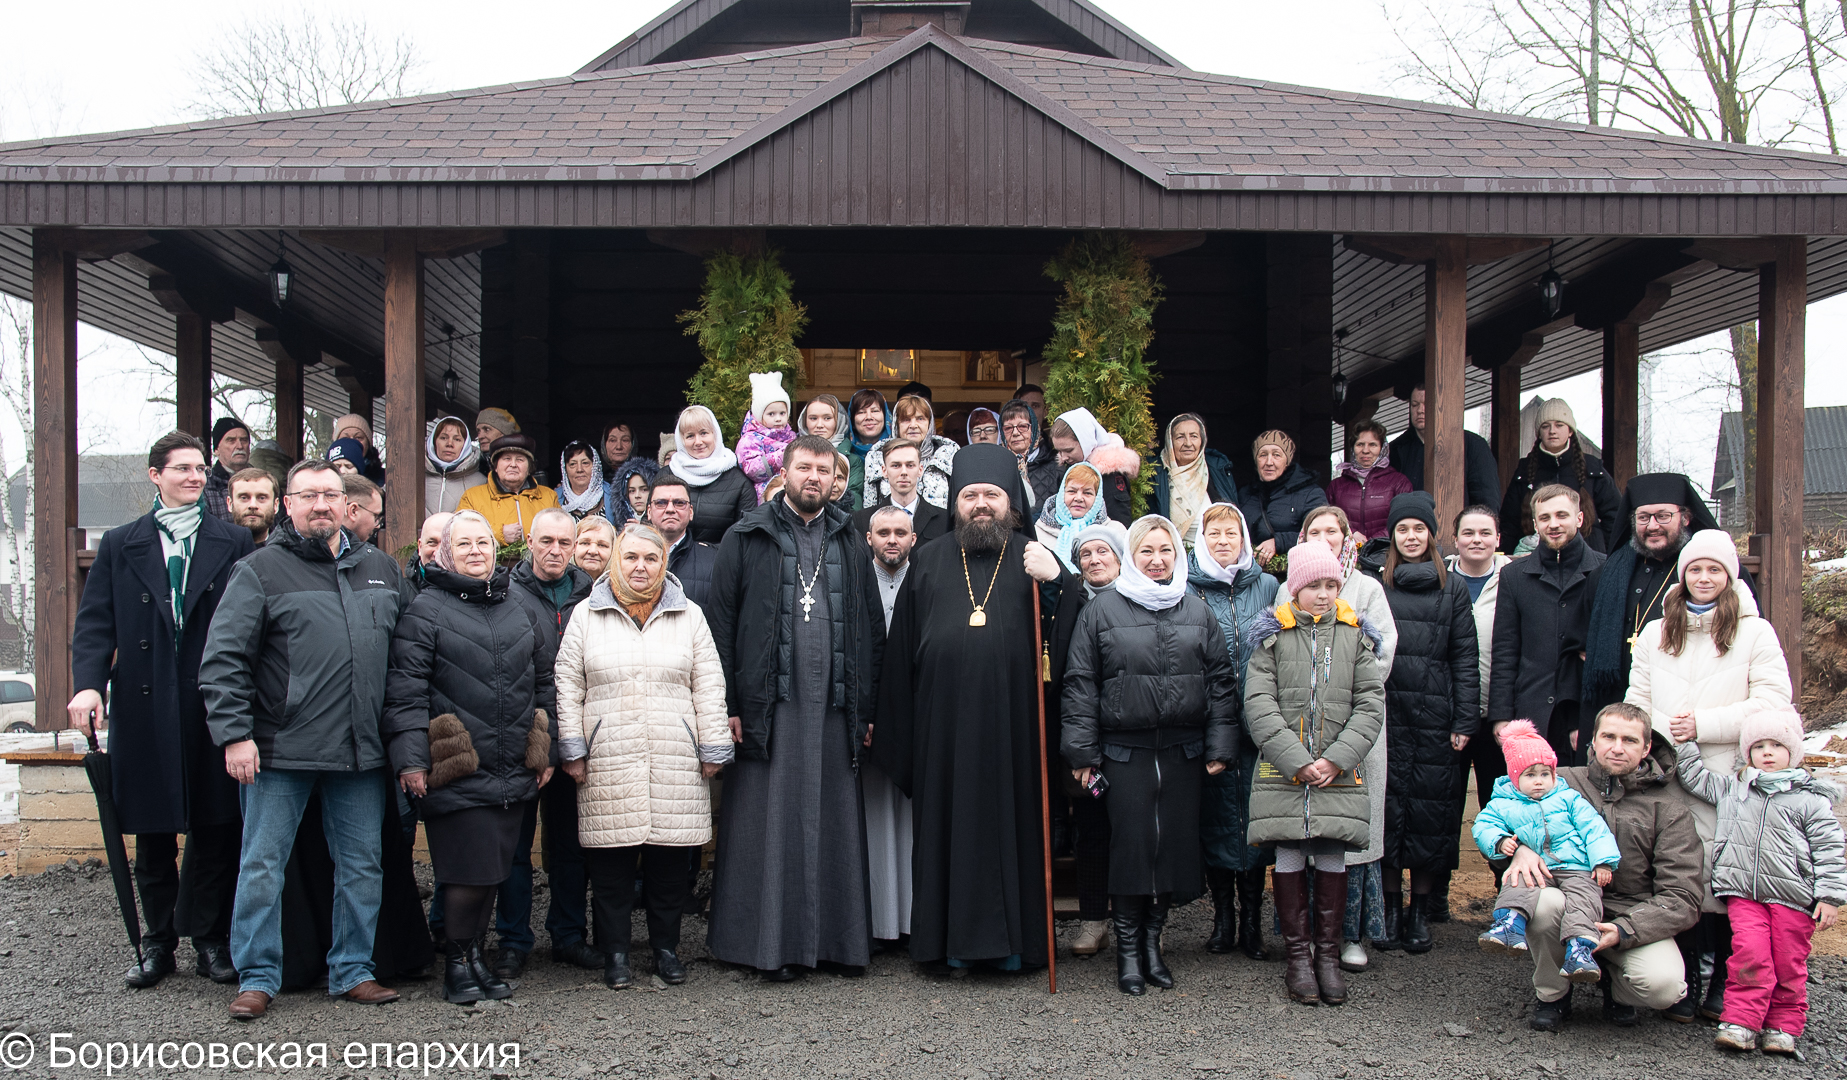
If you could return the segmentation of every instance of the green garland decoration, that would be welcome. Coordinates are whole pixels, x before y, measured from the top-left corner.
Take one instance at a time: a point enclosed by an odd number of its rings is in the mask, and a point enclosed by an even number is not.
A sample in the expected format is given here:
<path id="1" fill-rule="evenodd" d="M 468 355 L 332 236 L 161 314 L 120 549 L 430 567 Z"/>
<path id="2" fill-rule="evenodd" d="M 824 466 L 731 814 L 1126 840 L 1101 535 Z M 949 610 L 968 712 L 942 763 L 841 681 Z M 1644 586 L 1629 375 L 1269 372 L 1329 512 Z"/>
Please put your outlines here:
<path id="1" fill-rule="evenodd" d="M 768 248 L 751 253 L 717 252 L 707 259 L 705 284 L 699 307 L 679 314 L 687 335 L 696 337 L 705 360 L 688 385 L 687 401 L 710 408 L 718 419 L 726 445 L 735 445 L 751 400 L 749 373 L 780 371 L 793 401 L 804 381 L 805 365 L 795 341 L 807 324 L 806 308 L 792 299 L 792 279 L 781 266 L 777 252 Z"/>
<path id="2" fill-rule="evenodd" d="M 1127 236 L 1116 231 L 1080 235 L 1046 265 L 1045 274 L 1065 287 L 1053 321 L 1054 335 L 1042 354 L 1050 364 L 1045 391 L 1051 416 L 1079 407 L 1087 408 L 1106 429 L 1120 435 L 1128 446 L 1144 456 L 1140 474 L 1131 485 L 1133 513 L 1143 514 L 1153 487 L 1156 432 L 1151 409 L 1151 388 L 1157 376 L 1145 356 L 1153 337 L 1153 315 L 1162 298 L 1163 286 Z"/>

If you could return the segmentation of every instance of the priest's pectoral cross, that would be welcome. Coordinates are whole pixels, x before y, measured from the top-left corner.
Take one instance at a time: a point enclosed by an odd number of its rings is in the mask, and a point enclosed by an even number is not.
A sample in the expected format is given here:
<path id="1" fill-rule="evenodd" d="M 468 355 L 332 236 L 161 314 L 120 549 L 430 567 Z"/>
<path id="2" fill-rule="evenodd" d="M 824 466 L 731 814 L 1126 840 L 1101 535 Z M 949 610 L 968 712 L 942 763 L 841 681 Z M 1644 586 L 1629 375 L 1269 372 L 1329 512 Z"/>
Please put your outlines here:
<path id="1" fill-rule="evenodd" d="M 799 601 L 803 609 L 803 617 L 805 622 L 811 621 L 811 612 L 813 607 L 816 602 L 812 594 L 812 590 L 805 590 L 804 594 Z"/>

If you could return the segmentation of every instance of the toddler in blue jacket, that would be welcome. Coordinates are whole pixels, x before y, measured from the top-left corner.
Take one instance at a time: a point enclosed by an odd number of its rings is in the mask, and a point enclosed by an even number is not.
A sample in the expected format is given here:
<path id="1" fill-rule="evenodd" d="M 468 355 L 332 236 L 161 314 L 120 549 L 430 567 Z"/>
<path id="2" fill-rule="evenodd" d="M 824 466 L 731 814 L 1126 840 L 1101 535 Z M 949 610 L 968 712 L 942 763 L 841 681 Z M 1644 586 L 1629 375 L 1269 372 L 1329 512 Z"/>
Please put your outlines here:
<path id="1" fill-rule="evenodd" d="M 1511 858 L 1522 845 L 1539 854 L 1565 903 L 1561 929 L 1567 954 L 1559 974 L 1574 982 L 1597 982 L 1602 975 L 1594 953 L 1601 936 L 1595 924 L 1603 920 L 1602 888 L 1609 884 L 1621 858 L 1617 841 L 1599 812 L 1570 785 L 1558 782 L 1556 753 L 1529 721 L 1514 721 L 1502 731 L 1502 748 L 1509 775 L 1496 781 L 1493 796 L 1477 817 L 1471 832 L 1479 848 L 1490 860 Z M 1526 930 L 1542 890 L 1506 883 L 1497 898 L 1493 925 L 1477 939 L 1484 951 L 1527 954 Z"/>

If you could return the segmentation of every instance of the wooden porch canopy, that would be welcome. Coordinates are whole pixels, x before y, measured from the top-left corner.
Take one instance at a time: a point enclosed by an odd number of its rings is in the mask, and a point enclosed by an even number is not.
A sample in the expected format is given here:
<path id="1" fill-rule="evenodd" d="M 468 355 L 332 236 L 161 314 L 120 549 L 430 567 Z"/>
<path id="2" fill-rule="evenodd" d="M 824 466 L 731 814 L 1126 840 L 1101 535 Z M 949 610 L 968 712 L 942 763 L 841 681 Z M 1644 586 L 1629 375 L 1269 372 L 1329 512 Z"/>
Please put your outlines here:
<path id="1" fill-rule="evenodd" d="M 387 439 L 399 451 L 420 444 L 435 342 L 479 330 L 479 272 L 471 253 L 521 230 L 641 230 L 682 245 L 691 231 L 748 229 L 1135 230 L 1165 251 L 1212 232 L 1295 234 L 1328 247 L 1331 280 L 1293 284 L 1322 296 L 1316 378 L 1269 400 L 1283 426 L 1327 419 L 1328 364 L 1350 379 L 1349 412 L 1427 381 L 1434 399 L 1429 463 L 1444 520 L 1460 507 L 1462 409 L 1493 399 L 1505 465 L 1519 384 L 1604 366 L 1612 393 L 1604 441 L 1619 475 L 1634 468 L 1635 357 L 1764 313 L 1758 517 L 1770 614 L 1787 640 L 1799 640 L 1798 551 L 1801 479 L 1802 311 L 1807 300 L 1847 290 L 1847 163 L 1832 157 L 1668 138 L 1191 72 L 1082 0 L 829 0 L 686 0 L 574 77 L 368 104 L 0 146 L 0 288 L 35 298 L 38 319 L 40 700 L 58 704 L 73 600 L 76 317 L 183 354 L 210 323 L 245 324 L 220 355 L 251 343 L 285 375 L 319 363 L 385 403 Z M 313 261 L 314 301 L 263 308 L 263 255 L 286 233 L 291 260 Z M 1558 314 L 1540 310 L 1532 282 L 1550 260 L 1570 282 Z M 388 515 L 397 530 L 421 520 L 421 484 L 393 484 Z M 183 399 L 201 398 L 200 364 L 182 359 Z M 79 281 L 109 301 L 84 307 Z"/>

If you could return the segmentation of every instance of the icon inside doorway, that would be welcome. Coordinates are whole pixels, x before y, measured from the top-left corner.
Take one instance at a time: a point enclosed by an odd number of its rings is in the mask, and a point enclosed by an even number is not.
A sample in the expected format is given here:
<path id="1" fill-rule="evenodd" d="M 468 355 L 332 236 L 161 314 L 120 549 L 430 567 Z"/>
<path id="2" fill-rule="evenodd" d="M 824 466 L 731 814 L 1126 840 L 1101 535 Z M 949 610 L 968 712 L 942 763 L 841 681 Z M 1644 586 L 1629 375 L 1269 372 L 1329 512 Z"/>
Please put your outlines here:
<path id="1" fill-rule="evenodd" d="M 859 382 L 864 383 L 905 383 L 915 379 L 916 353 L 915 349 L 861 349 L 859 356 Z"/>

